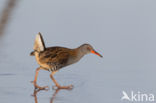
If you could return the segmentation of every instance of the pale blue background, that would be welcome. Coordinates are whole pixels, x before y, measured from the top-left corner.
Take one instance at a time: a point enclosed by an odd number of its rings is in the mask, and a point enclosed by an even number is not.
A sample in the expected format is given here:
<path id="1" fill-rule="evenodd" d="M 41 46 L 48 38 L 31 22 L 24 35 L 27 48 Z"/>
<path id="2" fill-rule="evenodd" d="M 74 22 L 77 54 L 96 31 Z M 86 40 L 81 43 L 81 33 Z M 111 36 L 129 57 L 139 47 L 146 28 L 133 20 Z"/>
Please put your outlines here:
<path id="1" fill-rule="evenodd" d="M 72 84 L 75 86 L 73 90 L 69 91 L 63 90 L 59 92 L 54 100 L 55 103 L 122 103 L 120 99 L 122 95 L 122 90 L 128 91 L 132 90 L 137 92 L 138 91 L 145 93 L 152 93 L 156 95 L 156 4 L 156 0 L 19 0 L 16 7 L 13 12 L 8 26 L 4 35 L 0 37 L 0 92 L 0 103 L 8 103 L 12 102 L 17 103 L 35 103 L 34 99 L 31 95 L 33 92 L 33 86 L 30 82 L 34 77 L 35 70 L 38 66 L 34 57 L 30 57 L 29 54 L 32 50 L 35 36 L 38 32 L 42 33 L 47 46 L 62 46 L 74 48 L 84 43 L 89 43 L 105 57 L 101 59 L 97 56 L 90 54 L 86 56 L 78 63 L 60 70 L 55 76 L 58 81 L 63 85 Z M 37 94 L 39 103 L 49 103 L 54 92 L 51 88 L 53 84 L 49 77 L 49 73 L 45 71 L 40 71 L 38 84 L 51 86 L 49 91 L 42 91 Z M 1 12 L 6 0 L 0 0 L 0 11 Z"/>

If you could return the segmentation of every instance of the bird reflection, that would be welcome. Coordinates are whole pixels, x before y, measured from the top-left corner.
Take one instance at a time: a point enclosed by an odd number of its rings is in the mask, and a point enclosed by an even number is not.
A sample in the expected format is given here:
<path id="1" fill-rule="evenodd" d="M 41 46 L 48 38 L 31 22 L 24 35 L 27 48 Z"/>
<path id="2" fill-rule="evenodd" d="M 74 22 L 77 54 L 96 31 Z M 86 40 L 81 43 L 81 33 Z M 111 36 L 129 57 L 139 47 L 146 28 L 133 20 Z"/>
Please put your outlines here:
<path id="1" fill-rule="evenodd" d="M 54 103 L 53 102 L 57 94 L 60 90 L 61 89 L 56 89 L 50 100 L 50 103 Z"/>
<path id="2" fill-rule="evenodd" d="M 56 89 L 52 96 L 50 100 L 50 103 L 55 103 L 53 102 L 56 96 L 61 89 Z M 34 92 L 32 96 L 34 96 L 35 103 L 38 103 L 37 93 L 42 90 L 38 89 L 38 90 L 34 90 Z M 45 89 L 45 91 L 46 91 L 46 90 Z"/>

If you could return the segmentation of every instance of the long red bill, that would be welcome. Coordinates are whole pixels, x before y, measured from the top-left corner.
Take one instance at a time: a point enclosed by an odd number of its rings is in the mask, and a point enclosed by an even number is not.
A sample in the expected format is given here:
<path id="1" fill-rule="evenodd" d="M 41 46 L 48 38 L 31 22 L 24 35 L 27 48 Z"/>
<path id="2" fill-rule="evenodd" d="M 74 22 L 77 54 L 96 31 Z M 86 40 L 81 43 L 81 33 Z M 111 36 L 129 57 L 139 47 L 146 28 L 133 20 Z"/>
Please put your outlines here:
<path id="1" fill-rule="evenodd" d="M 92 53 L 101 57 L 103 57 L 103 56 L 94 50 L 91 50 L 91 54 Z"/>

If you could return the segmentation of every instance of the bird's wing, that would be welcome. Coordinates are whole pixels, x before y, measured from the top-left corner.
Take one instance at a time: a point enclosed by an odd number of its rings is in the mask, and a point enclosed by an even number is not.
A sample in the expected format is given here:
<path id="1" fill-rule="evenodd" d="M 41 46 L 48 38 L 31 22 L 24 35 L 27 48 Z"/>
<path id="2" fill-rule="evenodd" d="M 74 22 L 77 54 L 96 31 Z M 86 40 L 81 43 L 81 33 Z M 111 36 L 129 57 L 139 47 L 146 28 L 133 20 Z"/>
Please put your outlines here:
<path id="1" fill-rule="evenodd" d="M 43 52 L 45 53 L 41 54 L 40 59 L 40 61 L 48 64 L 53 64 L 57 66 L 65 66 L 67 63 L 70 55 L 68 51 L 65 49 L 61 49 L 63 48 L 59 49 L 61 48 L 53 48 L 45 51 Z"/>

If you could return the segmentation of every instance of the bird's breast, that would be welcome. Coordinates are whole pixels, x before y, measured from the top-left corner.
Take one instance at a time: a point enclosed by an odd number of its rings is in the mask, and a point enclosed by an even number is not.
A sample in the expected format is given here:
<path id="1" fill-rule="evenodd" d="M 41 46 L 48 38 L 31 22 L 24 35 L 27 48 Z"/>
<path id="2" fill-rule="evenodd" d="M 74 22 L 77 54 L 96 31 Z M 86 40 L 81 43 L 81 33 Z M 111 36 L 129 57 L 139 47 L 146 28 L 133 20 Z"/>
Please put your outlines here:
<path id="1" fill-rule="evenodd" d="M 38 64 L 45 69 L 49 68 L 49 65 L 46 63 L 42 63 L 40 60 L 39 53 L 35 52 L 35 57 Z"/>

